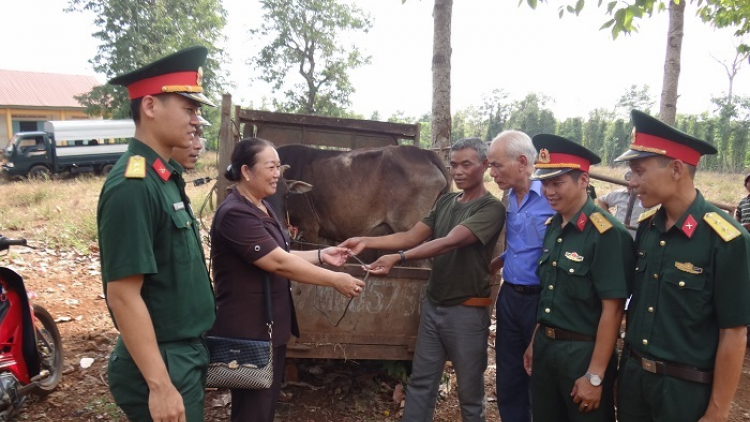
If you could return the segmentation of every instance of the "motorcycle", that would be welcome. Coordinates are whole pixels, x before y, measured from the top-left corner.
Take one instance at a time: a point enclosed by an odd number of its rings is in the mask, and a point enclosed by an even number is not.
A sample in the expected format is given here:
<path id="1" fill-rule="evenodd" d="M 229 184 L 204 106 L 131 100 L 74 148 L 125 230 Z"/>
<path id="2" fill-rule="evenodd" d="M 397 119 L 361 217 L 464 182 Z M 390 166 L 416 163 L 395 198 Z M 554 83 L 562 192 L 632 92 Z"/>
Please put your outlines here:
<path id="1" fill-rule="evenodd" d="M 41 306 L 30 302 L 35 296 L 33 292 L 27 292 L 22 277 L 14 271 L 5 267 L 0 267 L 0 422 L 8 421 L 16 415 L 30 394 L 44 396 L 55 390 L 61 381 L 63 361 L 62 339 L 53 317 Z M 0 251 L 7 251 L 11 245 L 26 246 L 26 239 L 11 239 L 0 235 Z"/>

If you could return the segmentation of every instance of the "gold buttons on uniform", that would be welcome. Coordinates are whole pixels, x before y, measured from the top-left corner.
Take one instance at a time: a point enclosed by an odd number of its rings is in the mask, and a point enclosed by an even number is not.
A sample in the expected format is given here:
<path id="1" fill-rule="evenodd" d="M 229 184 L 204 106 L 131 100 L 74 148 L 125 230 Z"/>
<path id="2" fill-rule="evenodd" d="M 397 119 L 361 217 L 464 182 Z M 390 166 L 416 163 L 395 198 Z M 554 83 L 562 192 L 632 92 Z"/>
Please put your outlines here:
<path id="1" fill-rule="evenodd" d="M 546 313 L 550 313 L 551 311 L 551 309 L 549 308 L 545 308 L 544 312 Z"/>
<path id="2" fill-rule="evenodd" d="M 570 273 L 574 273 L 575 270 L 571 268 L 569 271 Z"/>
<path id="3" fill-rule="evenodd" d="M 666 242 L 663 240 L 659 242 L 659 245 L 663 247 L 664 246 L 666 245 Z"/>
<path id="4" fill-rule="evenodd" d="M 647 339 L 643 339 L 642 342 L 644 345 L 648 345 L 648 341 Z"/>
<path id="5" fill-rule="evenodd" d="M 561 243 L 562 242 L 562 238 L 557 238 L 557 243 Z"/>
<path id="6" fill-rule="evenodd" d="M 555 261 L 553 261 L 552 264 L 553 267 L 556 267 L 557 266 L 557 262 Z"/>
<path id="7" fill-rule="evenodd" d="M 659 277 L 658 274 L 653 274 L 653 278 L 658 280 Z"/>
<path id="8" fill-rule="evenodd" d="M 652 307 L 648 307 L 647 311 L 650 313 L 653 313 L 654 312 L 654 308 Z"/>
<path id="9" fill-rule="evenodd" d="M 681 281 L 677 284 L 681 287 L 684 287 L 686 283 L 683 281 Z"/>
<path id="10" fill-rule="evenodd" d="M 553 285 L 549 285 L 548 288 L 550 290 L 554 290 L 554 286 Z"/>

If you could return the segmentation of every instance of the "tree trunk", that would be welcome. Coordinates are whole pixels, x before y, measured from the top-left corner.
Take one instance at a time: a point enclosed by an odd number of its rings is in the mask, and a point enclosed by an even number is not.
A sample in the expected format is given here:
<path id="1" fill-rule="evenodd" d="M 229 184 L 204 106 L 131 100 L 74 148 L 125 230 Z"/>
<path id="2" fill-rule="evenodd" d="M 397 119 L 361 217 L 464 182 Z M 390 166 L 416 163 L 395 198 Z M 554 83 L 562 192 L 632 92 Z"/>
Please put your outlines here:
<path id="1" fill-rule="evenodd" d="M 684 34 L 684 17 L 686 0 L 680 0 L 678 4 L 671 0 L 669 4 L 669 25 L 666 56 L 665 61 L 663 82 L 660 107 L 660 119 L 667 124 L 674 125 L 676 118 L 676 105 L 678 97 L 678 84 L 680 72 L 681 50 L 682 42 Z"/>
<path id="2" fill-rule="evenodd" d="M 451 25 L 453 0 L 435 0 L 433 13 L 434 27 L 432 73 L 433 79 L 432 118 L 431 124 L 432 128 L 432 143 L 434 148 L 447 148 L 439 150 L 439 155 L 447 162 L 448 151 L 451 135 L 451 117 L 450 106 L 451 82 L 450 78 L 451 64 Z"/>

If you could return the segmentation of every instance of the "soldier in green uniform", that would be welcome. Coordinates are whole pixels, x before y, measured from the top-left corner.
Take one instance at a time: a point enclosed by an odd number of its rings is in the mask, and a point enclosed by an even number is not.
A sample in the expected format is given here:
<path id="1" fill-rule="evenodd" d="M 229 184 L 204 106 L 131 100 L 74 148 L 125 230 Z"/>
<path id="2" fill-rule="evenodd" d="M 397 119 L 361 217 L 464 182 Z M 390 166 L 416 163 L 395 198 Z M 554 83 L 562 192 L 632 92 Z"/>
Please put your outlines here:
<path id="1" fill-rule="evenodd" d="M 163 58 L 135 71 L 112 79 L 110 84 L 126 86 L 131 102 L 131 111 L 136 127 L 135 137 L 130 140 L 127 151 L 109 173 L 100 195 L 97 218 L 103 283 L 109 309 L 120 335 L 110 356 L 108 372 L 110 390 L 116 402 L 131 421 L 203 422 L 204 382 L 208 361 L 208 354 L 202 335 L 214 324 L 215 305 L 195 219 L 185 194 L 182 167 L 170 158 L 173 148 L 187 148 L 195 137 L 199 121 L 196 113 L 201 104 L 214 106 L 202 93 L 202 66 L 207 55 L 205 47 L 192 47 Z"/>
<path id="2" fill-rule="evenodd" d="M 615 346 L 622 318 L 628 279 L 632 277 L 635 258 L 632 238 L 622 223 L 596 206 L 586 192 L 589 166 L 600 162 L 600 158 L 582 146 L 564 138 L 543 134 L 533 137 L 533 144 L 540 152 L 533 179 L 541 180 L 543 193 L 556 213 L 548 220 L 538 270 L 542 291 L 539 303 L 536 333 L 524 356 L 524 365 L 531 376 L 532 412 L 535 421 L 615 421 L 613 388 L 616 370 Z"/>
<path id="3" fill-rule="evenodd" d="M 628 326 L 618 379 L 618 417 L 621 422 L 726 421 L 742 368 L 746 345 L 746 325 L 750 323 L 750 270 L 749 265 L 750 237 L 728 214 L 707 202 L 694 186 L 694 175 L 701 155 L 717 153 L 716 149 L 709 144 L 677 130 L 644 113 L 632 110 L 634 134 L 630 149 L 616 160 L 629 162 L 632 174 L 629 184 L 637 193 L 645 208 L 662 204 L 659 210 L 645 212 L 641 217 L 636 236 L 637 259 L 628 314 Z"/>

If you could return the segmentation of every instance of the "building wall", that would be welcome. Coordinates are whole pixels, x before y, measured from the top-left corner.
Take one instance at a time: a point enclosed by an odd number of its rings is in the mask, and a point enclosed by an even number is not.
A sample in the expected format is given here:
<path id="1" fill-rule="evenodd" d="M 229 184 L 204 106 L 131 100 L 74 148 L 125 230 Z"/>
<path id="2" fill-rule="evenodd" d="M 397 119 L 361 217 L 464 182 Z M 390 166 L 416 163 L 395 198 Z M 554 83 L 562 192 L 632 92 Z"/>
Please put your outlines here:
<path id="1" fill-rule="evenodd" d="M 83 109 L 44 109 L 40 108 L 32 109 L 28 108 L 0 107 L 0 149 L 5 148 L 11 138 L 16 132 L 25 131 L 43 130 L 44 122 L 48 120 L 84 120 L 91 119 Z"/>

